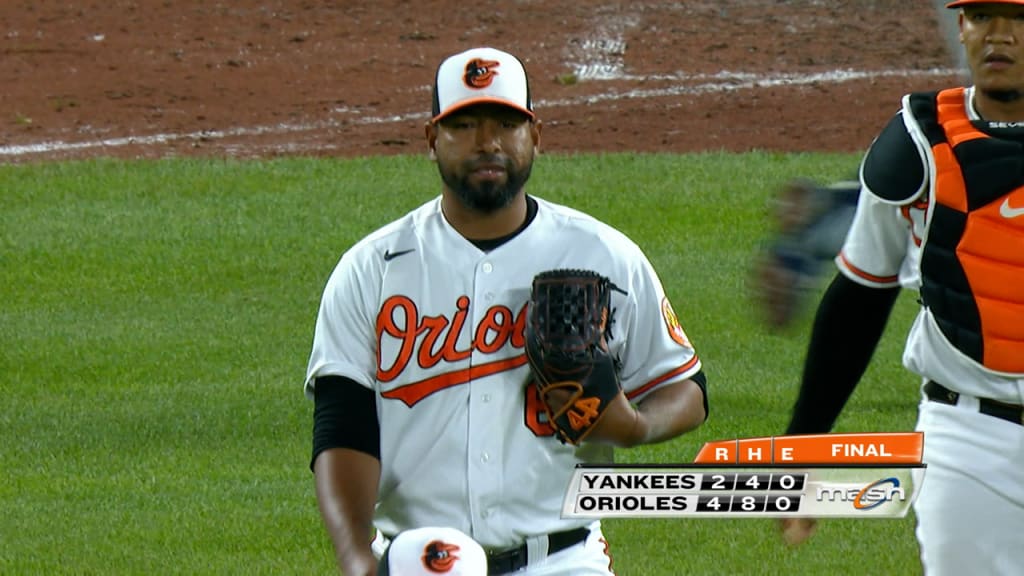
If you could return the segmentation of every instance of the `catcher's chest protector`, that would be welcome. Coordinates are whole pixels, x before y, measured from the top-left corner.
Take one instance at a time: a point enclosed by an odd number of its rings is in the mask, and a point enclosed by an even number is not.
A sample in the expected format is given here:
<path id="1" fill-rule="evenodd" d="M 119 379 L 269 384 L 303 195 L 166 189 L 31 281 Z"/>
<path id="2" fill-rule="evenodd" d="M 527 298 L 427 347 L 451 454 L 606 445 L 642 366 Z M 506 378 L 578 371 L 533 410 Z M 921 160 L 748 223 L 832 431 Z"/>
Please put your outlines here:
<path id="1" fill-rule="evenodd" d="M 922 301 L 931 311 L 945 337 L 963 353 L 993 371 L 1008 373 L 1024 373 L 1024 204 L 1024 144 L 1013 140 L 996 138 L 975 126 L 968 118 L 963 87 L 936 93 L 913 94 L 910 98 L 911 111 L 929 141 L 935 169 L 932 210 L 921 256 Z"/>

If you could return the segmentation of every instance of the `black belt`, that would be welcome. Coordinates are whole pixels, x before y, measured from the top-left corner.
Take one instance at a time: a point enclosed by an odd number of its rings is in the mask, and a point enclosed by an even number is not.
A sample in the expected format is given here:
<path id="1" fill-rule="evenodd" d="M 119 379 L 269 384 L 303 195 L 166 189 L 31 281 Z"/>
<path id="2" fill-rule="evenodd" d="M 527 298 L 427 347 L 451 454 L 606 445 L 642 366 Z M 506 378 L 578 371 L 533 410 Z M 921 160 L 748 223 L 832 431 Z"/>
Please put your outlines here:
<path id="1" fill-rule="evenodd" d="M 984 398 L 979 398 L 979 412 L 1020 425 L 1024 425 L 1024 406 L 1010 404 Z M 950 405 L 956 405 L 961 395 L 934 381 L 928 381 L 924 386 L 924 391 L 929 400 Z"/>
<path id="2" fill-rule="evenodd" d="M 527 545 L 524 544 L 516 548 L 498 552 L 487 551 L 488 567 L 488 575 L 493 576 L 510 573 L 520 570 L 528 564 Z M 576 529 L 548 534 L 548 554 L 550 555 L 584 541 L 590 533 L 589 528 L 582 527 Z"/>

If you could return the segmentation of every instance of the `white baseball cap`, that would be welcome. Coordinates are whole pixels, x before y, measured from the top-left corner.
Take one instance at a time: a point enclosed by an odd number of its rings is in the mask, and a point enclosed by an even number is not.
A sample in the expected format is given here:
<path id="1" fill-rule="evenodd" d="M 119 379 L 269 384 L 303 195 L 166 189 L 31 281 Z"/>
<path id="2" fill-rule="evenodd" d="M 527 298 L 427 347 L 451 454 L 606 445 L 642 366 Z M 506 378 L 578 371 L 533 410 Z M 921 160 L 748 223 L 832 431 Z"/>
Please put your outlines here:
<path id="1" fill-rule="evenodd" d="M 491 103 L 506 105 L 522 112 L 533 118 L 534 114 L 527 76 L 522 62 L 512 54 L 491 47 L 478 47 L 450 56 L 441 63 L 436 74 L 433 92 L 432 122 L 436 122 L 455 111 L 474 104 Z"/>
<path id="2" fill-rule="evenodd" d="M 392 540 L 380 559 L 378 569 L 378 576 L 487 576 L 488 571 L 486 554 L 480 544 L 460 530 L 448 527 L 422 527 L 401 532 Z"/>

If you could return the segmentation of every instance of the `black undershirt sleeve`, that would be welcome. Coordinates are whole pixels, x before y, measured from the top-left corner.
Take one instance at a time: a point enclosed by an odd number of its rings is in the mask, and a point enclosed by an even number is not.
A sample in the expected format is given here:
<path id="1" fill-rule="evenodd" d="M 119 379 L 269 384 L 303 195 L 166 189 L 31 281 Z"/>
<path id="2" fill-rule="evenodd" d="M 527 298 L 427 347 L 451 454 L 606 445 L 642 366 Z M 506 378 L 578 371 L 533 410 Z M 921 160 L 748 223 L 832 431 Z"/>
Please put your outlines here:
<path id="1" fill-rule="evenodd" d="M 703 371 L 703 369 L 689 378 L 696 383 L 703 393 L 703 406 L 705 413 L 705 421 L 707 420 L 709 413 L 709 408 L 707 392 L 707 378 Z"/>
<path id="2" fill-rule="evenodd" d="M 310 465 L 311 470 L 318 455 L 325 450 L 333 448 L 348 448 L 359 451 L 380 459 L 380 442 L 379 425 L 374 392 L 351 379 L 339 376 L 326 376 L 315 379 L 314 394 L 313 450 Z"/>
<path id="3" fill-rule="evenodd" d="M 863 286 L 838 273 L 826 291 L 817 310 L 804 366 L 800 390 L 786 434 L 824 433 L 829 432 L 865 371 L 880 340 L 900 291 L 899 287 L 879 289 Z"/>

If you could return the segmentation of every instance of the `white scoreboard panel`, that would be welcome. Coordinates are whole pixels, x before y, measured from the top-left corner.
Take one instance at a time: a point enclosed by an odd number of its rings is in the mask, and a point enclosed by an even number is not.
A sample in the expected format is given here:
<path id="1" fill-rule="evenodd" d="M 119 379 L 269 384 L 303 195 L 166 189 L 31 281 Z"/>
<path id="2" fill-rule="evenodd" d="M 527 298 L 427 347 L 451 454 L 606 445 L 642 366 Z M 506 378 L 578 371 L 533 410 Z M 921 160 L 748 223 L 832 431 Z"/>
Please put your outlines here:
<path id="1" fill-rule="evenodd" d="M 907 465 L 883 467 L 857 466 L 814 466 L 766 468 L 711 467 L 704 465 L 594 467 L 581 465 L 576 469 L 563 504 L 563 517 L 627 517 L 904 517 L 916 497 L 924 471 L 924 465 Z"/>

